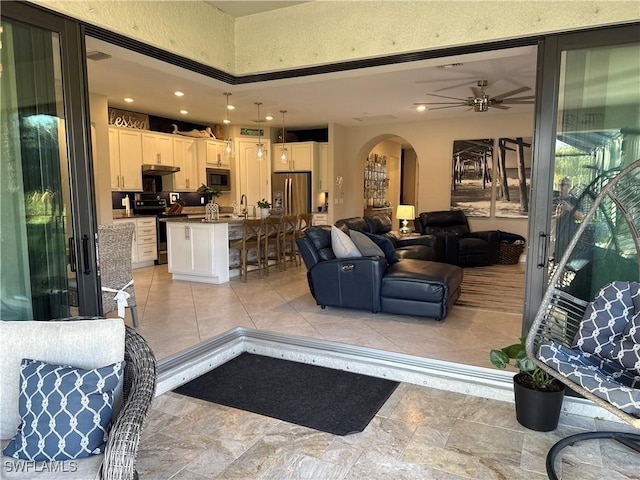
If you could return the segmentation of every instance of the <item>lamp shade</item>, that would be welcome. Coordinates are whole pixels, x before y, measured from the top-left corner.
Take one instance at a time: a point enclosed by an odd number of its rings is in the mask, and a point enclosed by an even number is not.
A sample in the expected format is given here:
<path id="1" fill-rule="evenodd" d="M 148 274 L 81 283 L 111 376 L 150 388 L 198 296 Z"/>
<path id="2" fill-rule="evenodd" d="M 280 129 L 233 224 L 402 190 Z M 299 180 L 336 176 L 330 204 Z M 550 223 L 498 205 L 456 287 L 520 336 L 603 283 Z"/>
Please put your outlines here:
<path id="1" fill-rule="evenodd" d="M 396 213 L 396 217 L 401 220 L 413 220 L 415 217 L 415 209 L 413 205 L 398 205 Z"/>

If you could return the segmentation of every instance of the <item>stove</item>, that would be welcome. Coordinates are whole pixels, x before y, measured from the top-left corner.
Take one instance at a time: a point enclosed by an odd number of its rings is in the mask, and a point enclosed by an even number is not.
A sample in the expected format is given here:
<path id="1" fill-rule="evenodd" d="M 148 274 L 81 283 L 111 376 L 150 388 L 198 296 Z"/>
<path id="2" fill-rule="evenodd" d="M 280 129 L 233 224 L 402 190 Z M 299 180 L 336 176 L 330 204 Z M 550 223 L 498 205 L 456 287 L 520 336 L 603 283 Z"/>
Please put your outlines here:
<path id="1" fill-rule="evenodd" d="M 187 214 L 166 211 L 167 204 L 165 199 L 153 194 L 149 195 L 143 194 L 134 200 L 133 212 L 137 215 L 146 215 L 156 217 L 157 258 L 154 263 L 157 265 L 166 264 L 168 260 L 167 255 L 167 234 L 166 221 L 160 221 L 160 219 L 179 217 L 186 217 Z"/>

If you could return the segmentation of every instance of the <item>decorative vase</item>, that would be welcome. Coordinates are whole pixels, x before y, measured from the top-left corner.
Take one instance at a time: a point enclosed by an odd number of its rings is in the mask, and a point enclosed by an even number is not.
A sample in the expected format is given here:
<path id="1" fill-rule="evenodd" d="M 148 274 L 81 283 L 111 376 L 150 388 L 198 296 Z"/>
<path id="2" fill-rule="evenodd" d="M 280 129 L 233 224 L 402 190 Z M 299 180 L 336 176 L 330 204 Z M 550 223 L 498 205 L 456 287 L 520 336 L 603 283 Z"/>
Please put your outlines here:
<path id="1" fill-rule="evenodd" d="M 519 373 L 513 377 L 516 414 L 517 421 L 522 425 L 532 430 L 544 432 L 557 429 L 565 391 L 565 386 L 561 385 L 560 391 L 542 391 L 529 388 L 519 383 L 519 379 L 527 374 Z"/>
<path id="2" fill-rule="evenodd" d="M 269 215 L 270 209 L 268 208 L 261 208 L 261 217 L 264 218 L 268 217 Z"/>
<path id="3" fill-rule="evenodd" d="M 219 219 L 219 205 L 212 200 L 205 206 L 205 220 L 209 222 L 216 221 L 220 220 Z"/>

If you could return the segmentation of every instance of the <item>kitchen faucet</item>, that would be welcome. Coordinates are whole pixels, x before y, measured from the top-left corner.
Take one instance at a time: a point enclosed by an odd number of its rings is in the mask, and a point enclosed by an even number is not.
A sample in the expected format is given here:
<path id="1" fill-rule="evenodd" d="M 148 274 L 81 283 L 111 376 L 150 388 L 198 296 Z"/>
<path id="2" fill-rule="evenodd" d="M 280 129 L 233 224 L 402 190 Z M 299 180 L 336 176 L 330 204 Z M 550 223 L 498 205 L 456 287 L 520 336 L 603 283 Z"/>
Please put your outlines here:
<path id="1" fill-rule="evenodd" d="M 242 211 L 242 213 L 245 219 L 248 218 L 248 211 L 246 207 L 246 203 L 247 199 L 245 194 L 241 194 L 240 205 L 243 206 Z"/>

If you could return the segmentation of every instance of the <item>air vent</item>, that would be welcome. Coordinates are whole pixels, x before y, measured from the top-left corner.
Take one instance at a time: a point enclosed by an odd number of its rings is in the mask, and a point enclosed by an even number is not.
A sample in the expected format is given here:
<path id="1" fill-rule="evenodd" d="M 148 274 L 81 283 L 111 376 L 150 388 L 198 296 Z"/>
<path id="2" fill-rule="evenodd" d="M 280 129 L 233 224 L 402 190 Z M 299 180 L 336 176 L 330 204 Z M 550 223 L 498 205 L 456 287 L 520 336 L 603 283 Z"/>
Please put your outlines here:
<path id="1" fill-rule="evenodd" d="M 435 68 L 444 69 L 448 69 L 463 66 L 463 63 L 454 63 L 450 64 L 439 65 Z"/>
<path id="2" fill-rule="evenodd" d="M 103 52 L 97 51 L 90 51 L 92 52 L 87 52 L 86 57 L 89 59 L 96 61 L 105 60 L 111 58 L 112 58 L 112 56 Z"/>
<path id="3" fill-rule="evenodd" d="M 384 121 L 393 120 L 397 118 L 393 115 L 388 114 L 386 115 L 371 116 L 363 117 L 353 117 L 354 120 L 361 122 L 373 122 Z"/>

